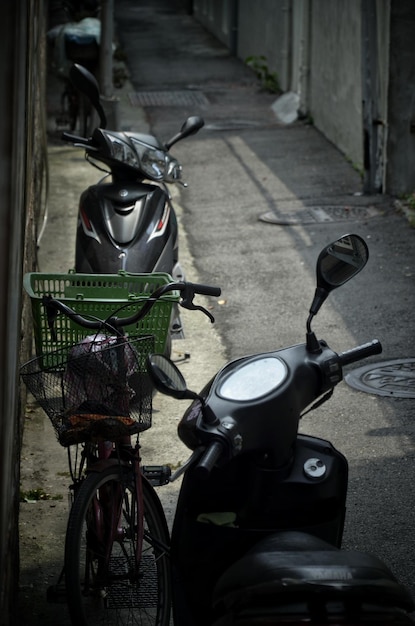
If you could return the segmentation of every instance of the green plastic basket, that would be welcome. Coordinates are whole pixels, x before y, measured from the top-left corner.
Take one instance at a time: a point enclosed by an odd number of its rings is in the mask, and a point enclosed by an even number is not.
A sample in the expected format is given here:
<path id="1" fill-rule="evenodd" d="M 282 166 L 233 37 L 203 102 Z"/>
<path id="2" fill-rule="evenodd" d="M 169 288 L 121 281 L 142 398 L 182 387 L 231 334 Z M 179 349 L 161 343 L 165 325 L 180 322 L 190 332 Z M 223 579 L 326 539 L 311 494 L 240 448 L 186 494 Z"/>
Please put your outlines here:
<path id="1" fill-rule="evenodd" d="M 62 348 L 69 348 L 95 331 L 83 328 L 62 314 L 58 315 L 55 323 L 56 341 L 52 339 L 48 325 L 45 308 L 42 302 L 43 296 L 48 295 L 61 301 L 83 316 L 97 318 L 104 320 L 114 314 L 120 318 L 130 316 L 142 307 L 144 299 L 148 298 L 156 288 L 172 282 L 171 276 L 165 273 L 135 274 L 120 273 L 108 275 L 93 275 L 73 273 L 62 274 L 29 273 L 24 276 L 24 287 L 31 299 L 36 353 L 39 357 Z M 124 328 L 125 332 L 131 335 L 153 335 L 155 342 L 155 352 L 164 352 L 169 329 L 173 304 L 179 301 L 179 292 L 170 292 L 160 299 L 142 321 Z"/>

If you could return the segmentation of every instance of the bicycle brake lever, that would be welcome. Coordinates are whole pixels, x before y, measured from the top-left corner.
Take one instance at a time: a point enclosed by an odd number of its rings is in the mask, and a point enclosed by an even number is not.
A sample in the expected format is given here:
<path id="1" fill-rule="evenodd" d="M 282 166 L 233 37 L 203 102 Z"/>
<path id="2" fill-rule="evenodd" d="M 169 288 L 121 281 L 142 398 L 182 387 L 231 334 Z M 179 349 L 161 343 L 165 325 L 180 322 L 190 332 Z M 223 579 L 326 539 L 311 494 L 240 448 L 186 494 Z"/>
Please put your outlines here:
<path id="1" fill-rule="evenodd" d="M 195 295 L 194 291 L 186 286 L 182 295 L 182 298 L 180 302 L 180 306 L 189 310 L 198 310 L 202 312 L 209 318 L 211 323 L 214 323 L 215 320 L 213 315 L 205 308 L 199 305 L 195 305 L 193 302 L 194 295 Z"/>
<path id="2" fill-rule="evenodd" d="M 215 322 L 215 318 L 214 317 L 208 310 L 201 306 L 196 305 L 193 305 L 192 309 L 194 310 L 198 310 L 204 313 L 209 319 L 211 323 L 213 323 Z"/>

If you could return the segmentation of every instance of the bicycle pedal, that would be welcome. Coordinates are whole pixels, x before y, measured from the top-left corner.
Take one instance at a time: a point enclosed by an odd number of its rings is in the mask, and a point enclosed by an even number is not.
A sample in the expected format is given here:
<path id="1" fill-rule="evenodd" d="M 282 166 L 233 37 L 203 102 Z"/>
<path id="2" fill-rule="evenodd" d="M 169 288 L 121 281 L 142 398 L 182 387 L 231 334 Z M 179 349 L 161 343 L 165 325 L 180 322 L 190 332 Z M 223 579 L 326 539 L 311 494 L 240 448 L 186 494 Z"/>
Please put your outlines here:
<path id="1" fill-rule="evenodd" d="M 142 473 L 149 481 L 153 486 L 159 486 L 167 484 L 171 475 L 171 468 L 166 465 L 161 466 L 161 465 L 146 465 L 142 467 Z"/>
<path id="2" fill-rule="evenodd" d="M 56 584 L 48 587 L 46 595 L 47 601 L 48 603 L 57 604 L 63 604 L 67 602 L 67 598 L 66 589 L 64 584 Z"/>

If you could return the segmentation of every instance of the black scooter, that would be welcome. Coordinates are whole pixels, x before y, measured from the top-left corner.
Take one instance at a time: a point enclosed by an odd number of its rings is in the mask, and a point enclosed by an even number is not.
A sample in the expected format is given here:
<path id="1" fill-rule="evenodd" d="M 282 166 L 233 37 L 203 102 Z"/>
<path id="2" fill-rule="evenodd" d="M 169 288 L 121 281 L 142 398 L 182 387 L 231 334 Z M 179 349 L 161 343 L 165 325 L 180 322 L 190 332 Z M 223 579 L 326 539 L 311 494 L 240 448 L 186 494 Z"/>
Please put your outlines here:
<path id="1" fill-rule="evenodd" d="M 203 119 L 196 116 L 188 118 L 178 133 L 163 145 L 156 137 L 146 134 L 105 130 L 107 122 L 100 98 L 99 88 L 95 77 L 81 65 L 73 64 L 68 75 L 75 87 L 89 99 L 99 116 L 99 127 L 94 130 L 91 137 L 87 138 L 63 132 L 63 139 L 85 149 L 86 160 L 98 167 L 97 161 L 108 168 L 107 175 L 99 183 L 91 186 L 83 192 L 80 199 L 76 243 L 75 272 L 91 274 L 113 274 L 122 270 L 131 273 L 167 272 L 175 281 L 184 279 L 184 273 L 179 263 L 177 219 L 166 183 L 179 183 L 186 186 L 181 180 L 182 166 L 168 151 L 175 143 L 197 132 L 204 124 Z M 172 324 L 172 339 L 183 336 L 178 311 Z"/>
<path id="2" fill-rule="evenodd" d="M 316 408 L 331 397 L 334 388 L 341 380 L 344 366 L 381 352 L 381 344 L 376 340 L 340 354 L 332 351 L 326 342 L 318 339 L 311 328 L 311 322 L 330 292 L 361 271 L 368 259 L 368 248 L 358 235 L 346 235 L 325 248 L 320 254 L 317 264 L 317 286 L 307 322 L 306 343 L 283 349 L 241 358 L 226 364 L 199 394 L 188 390 L 180 370 L 162 354 L 149 356 L 149 371 L 158 390 L 179 399 L 193 399 L 178 428 L 180 438 L 194 452 L 188 462 L 172 478 L 184 473 L 171 538 L 171 558 L 174 571 L 174 622 L 181 625 L 206 626 L 296 624 L 412 624 L 408 615 L 414 608 L 412 598 L 380 560 L 365 553 L 341 550 L 348 476 L 348 460 L 327 441 L 298 433 L 299 420 L 306 411 Z"/>

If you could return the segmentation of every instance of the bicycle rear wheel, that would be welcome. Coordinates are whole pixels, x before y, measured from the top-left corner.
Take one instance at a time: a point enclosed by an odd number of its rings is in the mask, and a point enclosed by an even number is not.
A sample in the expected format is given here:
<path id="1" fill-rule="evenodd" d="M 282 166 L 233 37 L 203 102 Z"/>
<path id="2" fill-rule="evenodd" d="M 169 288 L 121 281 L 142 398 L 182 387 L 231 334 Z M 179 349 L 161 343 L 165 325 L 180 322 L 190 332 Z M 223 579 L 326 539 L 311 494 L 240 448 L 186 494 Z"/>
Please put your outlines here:
<path id="1" fill-rule="evenodd" d="M 169 626 L 171 598 L 170 564 L 168 554 L 169 536 L 166 521 L 159 501 L 153 489 L 147 481 L 143 480 L 143 494 L 144 534 L 141 557 L 137 565 L 136 552 L 138 537 L 138 510 L 134 474 L 131 469 L 116 465 L 103 471 L 90 473 L 80 488 L 72 508 L 68 522 L 65 549 L 65 573 L 66 591 L 69 611 L 73 625 L 92 626 L 106 624 L 116 626 L 122 624 L 146 626 Z M 110 527 L 115 528 L 109 538 Z"/>

